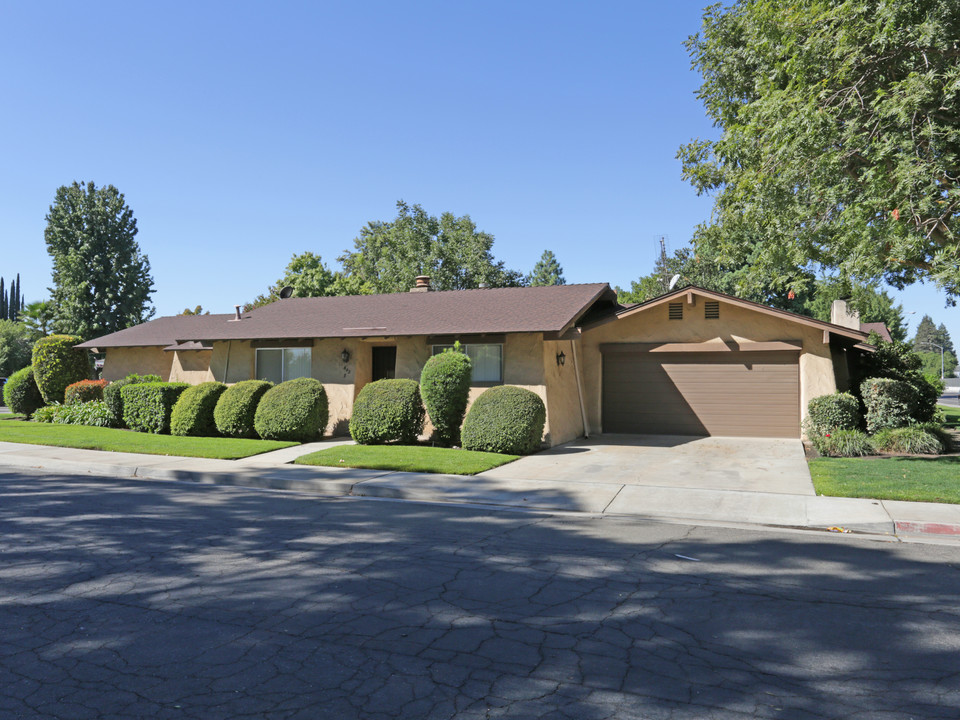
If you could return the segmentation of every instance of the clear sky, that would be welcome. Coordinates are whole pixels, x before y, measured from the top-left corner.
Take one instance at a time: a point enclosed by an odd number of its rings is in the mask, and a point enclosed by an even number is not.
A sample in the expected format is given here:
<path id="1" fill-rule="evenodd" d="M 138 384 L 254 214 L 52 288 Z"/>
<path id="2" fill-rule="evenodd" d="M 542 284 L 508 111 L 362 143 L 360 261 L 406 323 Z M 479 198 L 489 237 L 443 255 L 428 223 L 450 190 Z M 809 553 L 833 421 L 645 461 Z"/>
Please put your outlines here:
<path id="1" fill-rule="evenodd" d="M 623 286 L 651 270 L 661 234 L 673 249 L 688 241 L 696 224 L 708 219 L 711 205 L 681 180 L 676 149 L 690 138 L 715 134 L 694 94 L 699 84 L 682 42 L 700 26 L 701 3 L 603 2 L 359 2 L 65 2 L 0 0 L 0 158 L 0 276 L 20 274 L 28 302 L 46 297 L 51 268 L 43 239 L 46 213 L 58 186 L 78 180 L 118 186 L 139 221 L 138 241 L 152 264 L 158 315 L 175 314 L 189 305 L 223 313 L 261 293 L 280 276 L 291 255 L 311 249 L 332 266 L 367 221 L 393 219 L 397 199 L 420 204 L 430 213 L 470 214 L 480 229 L 495 235 L 494 256 L 527 273 L 547 248 L 557 253 L 568 282 L 604 281 Z M 927 312 L 960 340 L 958 312 L 929 284 L 897 294 L 913 323 Z"/>

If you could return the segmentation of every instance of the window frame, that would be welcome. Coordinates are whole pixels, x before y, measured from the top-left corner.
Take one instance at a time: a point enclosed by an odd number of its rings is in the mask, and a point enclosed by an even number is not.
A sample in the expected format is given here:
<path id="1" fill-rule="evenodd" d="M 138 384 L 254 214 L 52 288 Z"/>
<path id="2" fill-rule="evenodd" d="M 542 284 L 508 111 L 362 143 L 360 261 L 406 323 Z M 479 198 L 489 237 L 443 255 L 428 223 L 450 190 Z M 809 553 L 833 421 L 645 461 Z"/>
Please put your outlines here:
<path id="1" fill-rule="evenodd" d="M 470 383 L 471 387 L 492 387 L 504 384 L 504 343 L 487 343 L 479 342 L 477 343 L 460 343 L 461 352 L 467 355 L 467 348 L 471 346 L 494 346 L 499 347 L 499 380 L 493 381 L 475 381 L 472 376 L 473 367 L 471 371 L 471 379 Z M 438 355 L 448 348 L 452 349 L 456 346 L 452 343 L 431 344 L 431 356 Z"/>
<path id="2" fill-rule="evenodd" d="M 288 351 L 297 350 L 301 351 L 306 350 L 309 354 L 310 358 L 309 362 L 310 368 L 310 374 L 297 377 L 312 377 L 312 346 L 297 346 L 295 347 L 256 347 L 254 375 L 256 380 L 262 380 L 259 376 L 259 369 L 260 365 L 259 358 L 259 354 L 262 350 L 267 351 L 281 351 L 281 353 Z M 280 366 L 281 372 L 281 378 L 280 382 L 285 382 L 288 380 L 298 378 L 289 378 L 285 377 L 286 362 L 282 354 Z"/>

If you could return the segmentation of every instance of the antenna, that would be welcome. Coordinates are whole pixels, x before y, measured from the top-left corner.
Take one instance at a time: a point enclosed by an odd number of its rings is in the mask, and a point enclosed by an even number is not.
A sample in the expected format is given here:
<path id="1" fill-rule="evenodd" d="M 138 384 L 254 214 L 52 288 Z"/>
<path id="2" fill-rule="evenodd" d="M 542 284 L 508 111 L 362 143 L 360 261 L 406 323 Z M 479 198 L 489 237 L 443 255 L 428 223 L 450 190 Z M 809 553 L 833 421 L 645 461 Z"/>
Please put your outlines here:
<path id="1" fill-rule="evenodd" d="M 279 292 L 279 297 L 282 299 L 286 299 L 292 296 L 294 291 L 293 287 L 289 286 L 284 286 Z"/>
<path id="2" fill-rule="evenodd" d="M 666 236 L 662 234 L 659 238 L 660 249 L 659 262 L 659 268 L 660 272 L 665 272 L 667 268 L 667 264 L 668 260 L 666 246 Z M 663 293 L 669 292 L 672 288 L 672 284 L 668 283 L 668 279 L 666 275 L 661 275 L 661 288 Z"/>
<path id="3" fill-rule="evenodd" d="M 679 274 L 675 274 L 670 280 L 669 283 L 668 290 L 672 290 L 681 277 Z"/>

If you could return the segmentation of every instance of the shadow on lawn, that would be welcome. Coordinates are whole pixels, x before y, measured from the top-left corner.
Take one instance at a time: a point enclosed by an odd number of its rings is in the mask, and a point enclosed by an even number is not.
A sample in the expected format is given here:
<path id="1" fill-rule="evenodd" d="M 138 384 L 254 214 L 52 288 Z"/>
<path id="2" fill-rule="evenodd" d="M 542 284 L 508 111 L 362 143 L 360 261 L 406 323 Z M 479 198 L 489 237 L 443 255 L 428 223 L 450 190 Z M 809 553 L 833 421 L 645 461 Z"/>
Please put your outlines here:
<path id="1" fill-rule="evenodd" d="M 728 531 L 723 541 L 692 537 L 686 526 L 518 514 L 413 504 L 315 498 L 159 483 L 122 483 L 0 473 L 0 537 L 3 543 L 0 668 L 6 712 L 61 717 L 360 718 L 713 717 L 877 717 L 887 712 L 945 718 L 960 702 L 956 665 L 960 629 L 956 606 L 960 585 L 957 569 L 890 546 L 808 535 L 789 536 Z"/>

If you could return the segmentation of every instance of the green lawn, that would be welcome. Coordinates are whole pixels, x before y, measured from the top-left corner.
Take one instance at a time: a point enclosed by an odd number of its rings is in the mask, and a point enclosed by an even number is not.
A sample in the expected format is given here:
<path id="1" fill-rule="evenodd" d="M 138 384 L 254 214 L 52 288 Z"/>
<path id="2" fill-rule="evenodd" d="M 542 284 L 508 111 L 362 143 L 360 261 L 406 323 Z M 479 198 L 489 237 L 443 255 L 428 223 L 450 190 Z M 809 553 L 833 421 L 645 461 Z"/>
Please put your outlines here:
<path id="1" fill-rule="evenodd" d="M 946 419 L 945 424 L 946 427 L 954 429 L 960 429 L 960 408 L 956 407 L 942 405 L 938 405 L 939 409 L 943 411 Z"/>
<path id="2" fill-rule="evenodd" d="M 142 433 L 125 430 L 85 426 L 38 423 L 14 420 L 12 416 L 2 416 L 0 420 L 0 442 L 9 442 L 122 452 L 223 459 L 236 459 L 296 445 L 292 442 L 268 441 L 251 439 L 183 437 Z"/>
<path id="3" fill-rule="evenodd" d="M 960 456 L 940 457 L 846 458 L 821 458 L 810 460 L 809 465 L 814 486 L 819 495 L 960 504 Z"/>
<path id="4" fill-rule="evenodd" d="M 470 475 L 494 468 L 516 460 L 519 456 L 469 451 L 459 449 L 419 446 L 378 445 L 374 446 L 345 445 L 323 450 L 298 458 L 294 463 L 309 465 L 417 472 Z"/>

